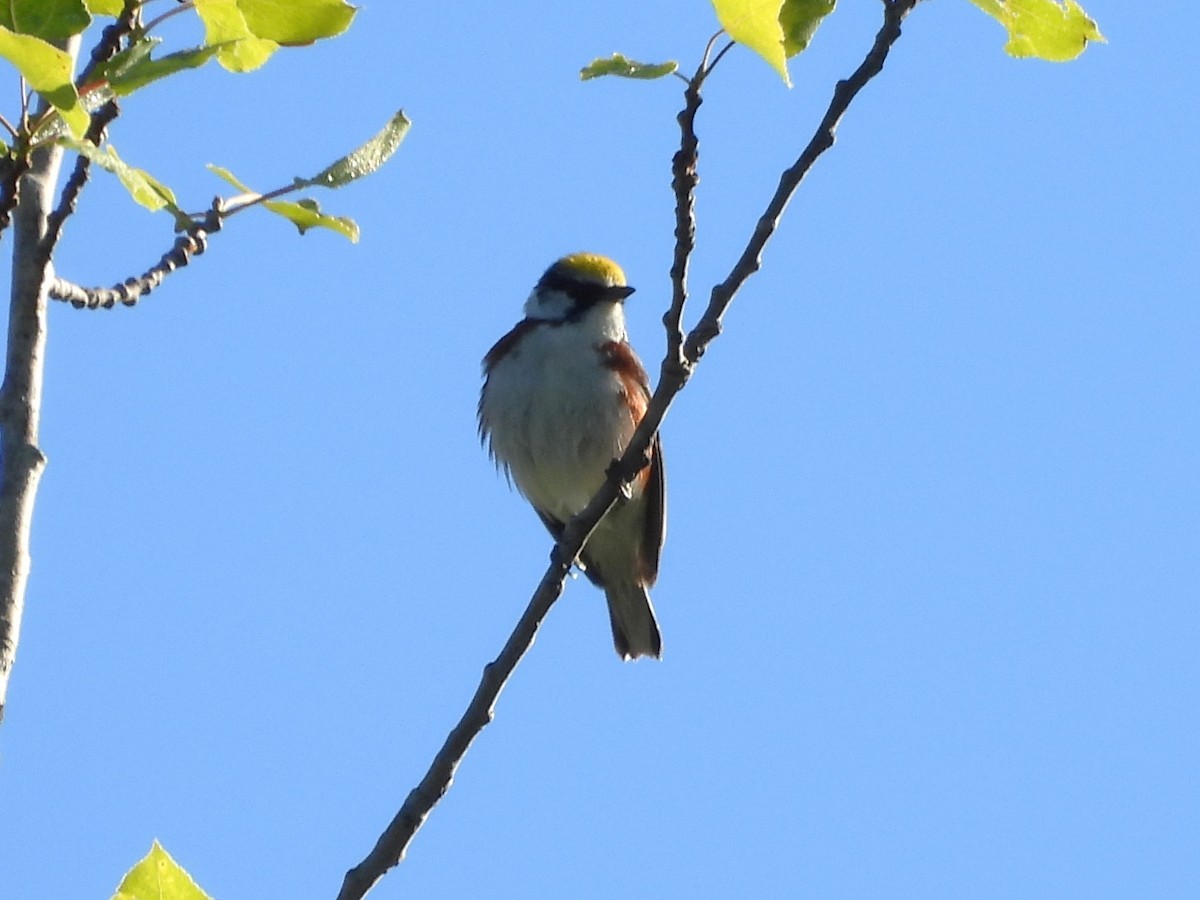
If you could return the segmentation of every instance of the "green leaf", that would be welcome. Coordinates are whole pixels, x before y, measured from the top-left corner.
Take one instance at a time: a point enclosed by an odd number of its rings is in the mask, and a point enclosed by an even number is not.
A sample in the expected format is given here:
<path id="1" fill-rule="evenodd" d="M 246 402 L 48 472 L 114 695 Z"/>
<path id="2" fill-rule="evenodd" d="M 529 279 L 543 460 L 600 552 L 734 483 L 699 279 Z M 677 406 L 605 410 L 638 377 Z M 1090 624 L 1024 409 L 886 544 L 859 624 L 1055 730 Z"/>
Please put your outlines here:
<path id="1" fill-rule="evenodd" d="M 125 875 L 112 900 L 211 900 L 209 895 L 199 888 L 189 874 L 173 860 L 158 842 L 154 841 L 150 852 Z"/>
<path id="2" fill-rule="evenodd" d="M 396 112 L 382 130 L 360 147 L 336 161 L 313 177 L 296 179 L 297 186 L 317 186 L 337 188 L 376 171 L 392 156 L 403 140 L 412 124 L 402 110 Z"/>
<path id="3" fill-rule="evenodd" d="M 836 0 L 784 0 L 779 16 L 779 21 L 784 34 L 784 47 L 785 55 L 790 58 L 804 51 L 808 46 L 818 26 L 825 17 L 834 11 Z"/>
<path id="4" fill-rule="evenodd" d="M 272 41 L 250 37 L 217 43 L 219 65 L 230 71 L 237 73 L 243 73 L 259 69 L 276 51 L 279 45 Z"/>
<path id="5" fill-rule="evenodd" d="M 122 11 L 124 5 L 123 0 L 84 0 L 89 11 L 94 15 L 103 15 L 111 17 L 118 17 Z"/>
<path id="6" fill-rule="evenodd" d="M 89 115 L 80 103 L 72 79 L 72 60 L 68 54 L 37 37 L 15 33 L 0 25 L 0 56 L 12 63 L 33 89 L 55 108 L 76 136 L 81 137 L 88 127 Z"/>
<path id="7" fill-rule="evenodd" d="M 259 68 L 278 48 L 278 43 L 254 35 L 247 24 L 237 0 L 195 0 L 195 9 L 205 25 L 205 46 L 217 48 L 217 58 L 220 65 L 230 72 L 247 72 Z"/>
<path id="8" fill-rule="evenodd" d="M 150 58 L 150 52 L 158 41 L 154 39 L 144 39 L 116 57 L 98 73 L 98 77 L 107 81 L 111 89 L 118 95 L 125 96 L 153 82 L 182 70 L 197 68 L 203 65 L 220 52 L 222 45 L 200 47 L 171 53 L 157 60 Z"/>
<path id="9" fill-rule="evenodd" d="M 720 24 L 732 40 L 749 48 L 759 55 L 774 68 L 790 88 L 791 84 L 787 69 L 784 44 L 785 36 L 780 21 L 780 15 L 783 0 L 712 0 Z"/>
<path id="10" fill-rule="evenodd" d="M 120 159 L 115 149 L 111 144 L 101 148 L 88 141 L 60 138 L 60 143 L 88 158 L 91 162 L 116 175 L 135 201 L 152 212 L 166 208 L 178 217 L 183 214 L 177 204 L 175 196 L 171 190 L 145 171 L 131 166 Z"/>
<path id="11" fill-rule="evenodd" d="M 317 202 L 307 198 L 295 202 L 279 201 L 263 201 L 262 205 L 272 212 L 287 219 L 296 225 L 301 234 L 314 227 L 328 228 L 341 234 L 356 244 L 359 238 L 359 227 L 351 218 L 330 216 L 321 212 Z M 254 191 L 225 168 L 209 164 L 208 169 L 251 198 L 262 197 L 260 193 Z M 297 186 L 303 186 L 303 180 L 297 178 Z"/>
<path id="12" fill-rule="evenodd" d="M 581 80 L 588 80 L 609 75 L 637 79 L 656 79 L 674 73 L 678 68 L 678 63 L 674 61 L 654 64 L 641 63 L 627 58 L 621 54 L 615 53 L 608 59 L 598 58 L 580 71 Z"/>
<path id="13" fill-rule="evenodd" d="M 357 243 L 359 238 L 359 227 L 352 219 L 345 217 L 335 217 L 322 213 L 317 202 L 307 197 L 296 202 L 276 201 L 266 201 L 262 204 L 271 211 L 286 218 L 298 227 L 300 234 L 304 234 L 308 229 L 316 227 L 326 228 L 338 232 L 346 237 L 353 243 Z"/>
<path id="14" fill-rule="evenodd" d="M 119 52 L 106 62 L 100 65 L 96 71 L 96 81 L 105 81 L 126 71 L 133 65 L 150 56 L 154 48 L 163 41 L 158 37 L 142 36 L 125 49 Z"/>
<path id="15" fill-rule="evenodd" d="M 303 45 L 340 34 L 348 28 L 357 10 L 343 0 L 236 0 L 252 35 L 286 45 Z"/>
<path id="16" fill-rule="evenodd" d="M 1033 57 L 1058 62 L 1072 61 L 1083 52 L 1089 42 L 1106 42 L 1096 24 L 1074 0 L 992 0 L 970 0 L 978 7 L 998 20 L 1008 31 L 1009 39 L 1004 48 L 1010 55 L 1019 58 Z"/>
<path id="17" fill-rule="evenodd" d="M 83 0 L 4 0 L 0 5 L 0 25 L 16 33 L 38 37 L 48 41 L 62 40 L 84 31 L 91 22 L 91 18 Z"/>
<path id="18" fill-rule="evenodd" d="M 245 193 L 250 194 L 258 194 L 254 191 L 242 182 L 227 169 L 213 164 L 207 164 L 206 168 L 233 186 Z"/>

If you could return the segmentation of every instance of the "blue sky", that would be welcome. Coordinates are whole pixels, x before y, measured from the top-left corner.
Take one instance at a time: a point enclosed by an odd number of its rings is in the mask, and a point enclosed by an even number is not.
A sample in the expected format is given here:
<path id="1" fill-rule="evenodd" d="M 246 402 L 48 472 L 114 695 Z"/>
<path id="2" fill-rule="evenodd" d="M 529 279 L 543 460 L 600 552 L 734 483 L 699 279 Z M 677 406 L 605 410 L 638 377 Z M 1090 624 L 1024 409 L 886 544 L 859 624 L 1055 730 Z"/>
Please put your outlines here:
<path id="1" fill-rule="evenodd" d="M 1064 66 L 1006 58 L 1001 28 L 964 0 L 919 6 L 881 76 L 859 97 L 664 427 L 672 518 L 656 600 L 664 635 L 664 661 L 621 665 L 612 652 L 601 593 L 573 580 L 406 861 L 371 897 L 1193 897 L 1200 894 L 1200 552 L 1200 310 L 1196 307 L 1197 89 L 1190 5 L 1088 1 L 1109 43 Z M 554 257 L 584 248 L 616 257 L 638 290 L 628 305 L 633 340 L 653 373 L 661 357 L 673 228 L 669 173 L 680 84 L 578 81 L 579 66 L 614 51 L 693 66 L 715 24 L 707 3 L 490 6 L 365 3 L 350 33 L 237 78 L 211 67 L 134 95 L 111 135 L 123 158 L 148 168 L 198 208 L 224 187 L 202 167 L 217 162 L 263 190 L 312 173 L 371 134 L 401 105 L 415 124 L 397 157 L 372 179 L 318 199 L 363 226 L 358 246 L 253 212 L 234 218 L 202 257 L 131 311 L 52 310 L 42 440 L 50 462 L 39 491 L 25 632 L 0 737 L 0 897 L 104 898 L 157 837 L 217 900 L 332 897 L 424 770 L 530 597 L 551 547 L 541 525 L 478 448 L 474 419 L 481 355 L 518 317 L 527 290 Z M 705 90 L 693 314 L 735 260 L 775 183 L 875 34 L 878 3 L 845 1 L 792 69 L 791 91 L 747 51 L 728 55 Z M 169 220 L 136 209 L 108 179 L 94 178 L 56 260 L 64 278 L 107 285 L 151 264 L 171 243 Z"/>

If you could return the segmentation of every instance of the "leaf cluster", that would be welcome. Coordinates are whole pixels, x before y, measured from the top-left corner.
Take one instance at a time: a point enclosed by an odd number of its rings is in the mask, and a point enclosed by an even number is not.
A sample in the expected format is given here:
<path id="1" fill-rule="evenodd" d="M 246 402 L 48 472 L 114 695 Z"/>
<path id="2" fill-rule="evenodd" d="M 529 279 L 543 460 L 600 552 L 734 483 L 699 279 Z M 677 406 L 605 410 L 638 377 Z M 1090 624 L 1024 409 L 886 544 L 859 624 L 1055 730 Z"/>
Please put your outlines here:
<path id="1" fill-rule="evenodd" d="M 732 42 L 746 46 L 769 64 L 790 88 L 791 82 L 786 61 L 807 49 L 820 23 L 835 10 L 837 0 L 711 0 L 722 31 Z M 1104 42 L 1097 25 L 1075 0 L 969 0 L 997 20 L 1009 31 L 1009 39 L 1004 49 L 1012 56 L 1062 62 L 1077 58 L 1090 42 Z M 608 58 L 598 58 L 581 70 L 581 78 L 587 80 L 608 75 L 645 80 L 678 73 L 677 62 L 642 63 L 618 53 Z M 886 5 L 896 0 L 882 0 Z"/>
<path id="2" fill-rule="evenodd" d="M 0 117 L 12 140 L 11 147 L 0 141 L 0 149 L 18 163 L 37 147 L 54 142 L 81 155 L 100 168 L 117 176 L 134 200 L 151 211 L 167 210 L 181 231 L 201 217 L 183 212 L 173 191 L 149 173 L 122 160 L 112 145 L 86 135 L 94 112 L 108 103 L 182 71 L 198 68 L 213 60 L 229 72 L 244 73 L 259 68 L 280 48 L 304 46 L 342 34 L 351 24 L 357 10 L 344 0 L 186 0 L 153 18 L 147 18 L 155 0 L 10 0 L 0 5 L 0 55 L 14 66 L 30 89 L 45 102 L 36 114 L 26 97 L 16 125 Z M 328 228 L 356 241 L 359 229 L 351 219 L 324 214 L 314 200 L 280 201 L 279 196 L 310 187 L 337 188 L 377 169 L 396 149 L 411 123 L 398 111 L 381 131 L 366 144 L 311 177 L 297 177 L 283 187 L 261 193 L 253 191 L 223 167 L 208 167 L 242 193 L 236 199 L 214 203 L 213 209 L 220 218 L 257 204 L 290 220 L 302 233 L 312 227 Z M 87 30 L 96 19 L 113 19 L 100 41 L 112 43 L 108 53 L 99 53 L 79 76 L 73 72 L 72 56 L 63 49 L 65 42 Z M 168 18 L 189 13 L 197 17 L 205 35 L 201 44 L 160 54 L 163 41 L 154 33 Z"/>

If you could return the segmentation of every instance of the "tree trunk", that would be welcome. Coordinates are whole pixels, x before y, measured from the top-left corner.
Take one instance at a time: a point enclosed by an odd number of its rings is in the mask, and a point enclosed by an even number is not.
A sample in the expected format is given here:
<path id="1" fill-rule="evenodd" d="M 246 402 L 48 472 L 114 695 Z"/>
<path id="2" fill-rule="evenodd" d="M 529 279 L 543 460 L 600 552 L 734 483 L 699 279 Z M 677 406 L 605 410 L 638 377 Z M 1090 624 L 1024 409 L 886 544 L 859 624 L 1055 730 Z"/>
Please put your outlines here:
<path id="1" fill-rule="evenodd" d="M 18 643 L 26 588 L 30 567 L 30 531 L 36 490 L 46 459 L 38 445 L 47 317 L 49 258 L 42 242 L 52 205 L 62 157 L 61 148 L 45 148 L 32 153 L 30 170 L 21 178 L 19 201 L 12 218 L 13 259 L 12 288 L 4 380 L 0 392 L 0 720 L 4 712 L 9 681 Z"/>

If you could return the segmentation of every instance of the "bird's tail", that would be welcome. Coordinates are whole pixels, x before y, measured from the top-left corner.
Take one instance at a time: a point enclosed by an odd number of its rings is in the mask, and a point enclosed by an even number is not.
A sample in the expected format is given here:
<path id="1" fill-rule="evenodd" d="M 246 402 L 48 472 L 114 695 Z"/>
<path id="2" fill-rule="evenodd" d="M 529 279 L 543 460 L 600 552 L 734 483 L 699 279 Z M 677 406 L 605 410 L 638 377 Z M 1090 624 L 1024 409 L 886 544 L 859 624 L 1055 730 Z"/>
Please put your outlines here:
<path id="1" fill-rule="evenodd" d="M 605 589 L 615 649 L 624 661 L 646 656 L 660 659 L 662 645 L 661 636 L 652 603 L 644 586 L 635 583 L 607 585 Z"/>

